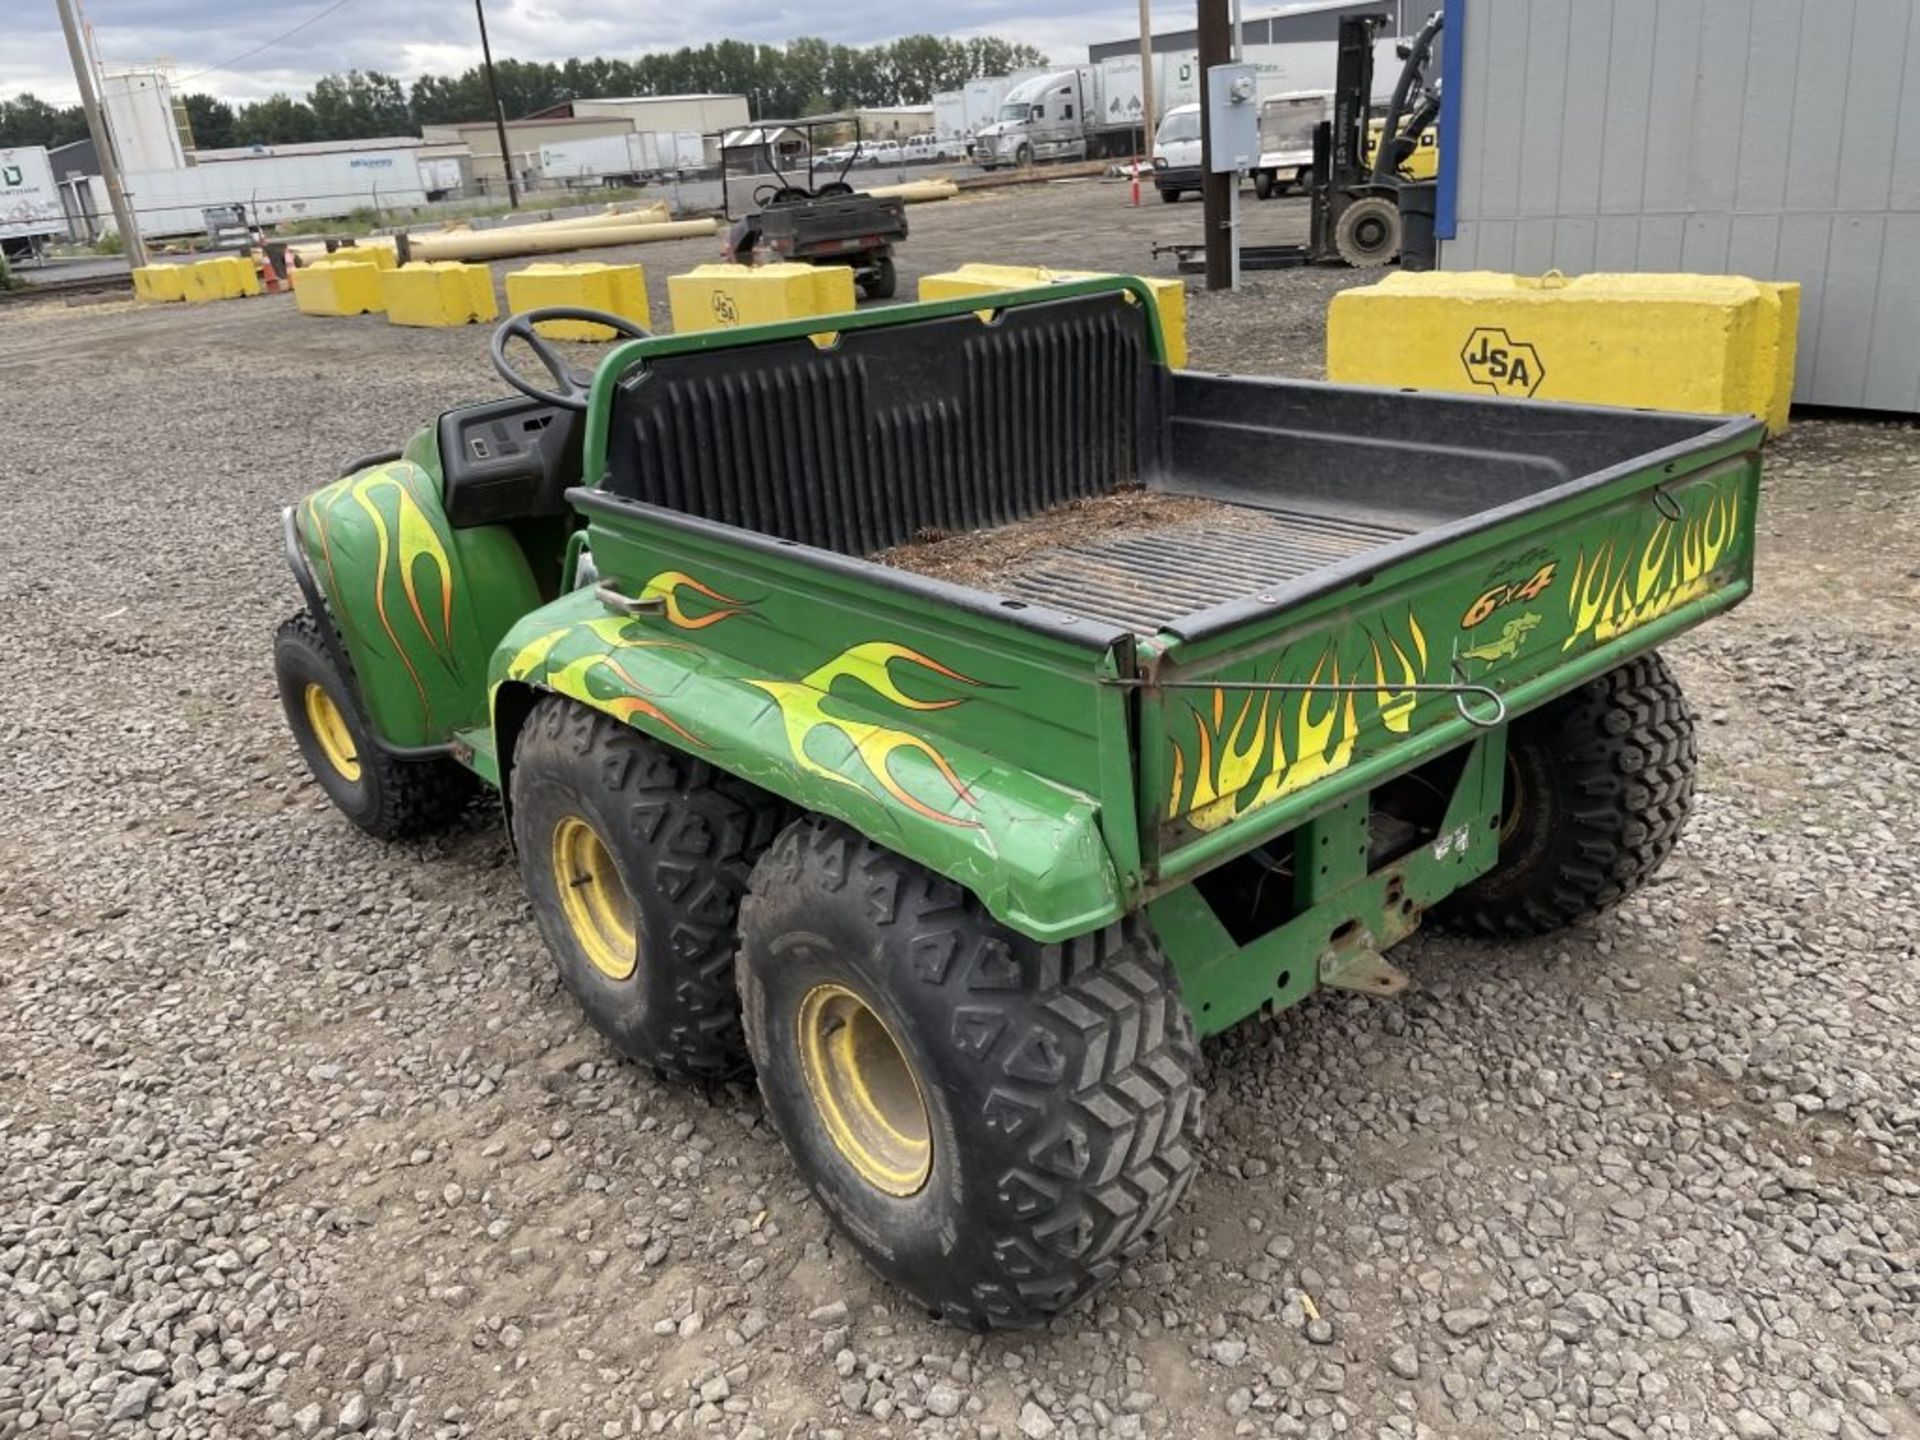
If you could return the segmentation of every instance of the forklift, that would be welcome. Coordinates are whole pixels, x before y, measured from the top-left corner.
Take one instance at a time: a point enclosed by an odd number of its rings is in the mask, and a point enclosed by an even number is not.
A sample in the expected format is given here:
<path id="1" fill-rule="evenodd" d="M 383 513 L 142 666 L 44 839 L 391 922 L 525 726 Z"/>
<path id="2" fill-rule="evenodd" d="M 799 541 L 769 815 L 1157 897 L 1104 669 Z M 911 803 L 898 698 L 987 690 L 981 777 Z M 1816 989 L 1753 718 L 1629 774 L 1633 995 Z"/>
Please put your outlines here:
<path id="1" fill-rule="evenodd" d="M 1383 14 L 1342 17 L 1339 23 L 1336 77 L 1331 116 L 1315 129 L 1308 244 L 1240 247 L 1241 270 L 1279 269 L 1311 264 L 1344 264 L 1359 268 L 1387 265 L 1399 255 L 1403 232 L 1401 169 L 1440 114 L 1440 79 L 1428 75 L 1444 16 L 1436 9 L 1415 37 L 1396 48 L 1403 67 L 1384 114 L 1379 142 L 1369 162 L 1367 138 L 1373 122 L 1374 42 L 1390 18 Z M 1204 242 L 1183 242 L 1153 246 L 1154 255 L 1174 254 L 1181 272 L 1204 271 Z"/>

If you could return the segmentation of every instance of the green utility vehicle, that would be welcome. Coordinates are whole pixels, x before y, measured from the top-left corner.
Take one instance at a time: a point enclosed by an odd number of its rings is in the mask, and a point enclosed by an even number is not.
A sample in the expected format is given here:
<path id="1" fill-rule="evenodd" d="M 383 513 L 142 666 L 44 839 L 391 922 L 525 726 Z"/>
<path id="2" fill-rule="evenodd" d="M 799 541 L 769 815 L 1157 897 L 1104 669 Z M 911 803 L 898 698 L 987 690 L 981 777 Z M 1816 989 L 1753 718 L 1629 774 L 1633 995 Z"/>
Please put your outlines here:
<path id="1" fill-rule="evenodd" d="M 287 512 L 286 551 L 306 606 L 278 632 L 275 668 L 288 719 L 319 785 L 365 831 L 394 838 L 450 820 L 481 783 L 497 789 L 545 940 L 585 1013 L 620 1052 L 665 1074 L 717 1080 L 756 1072 L 769 1117 L 827 1212 L 878 1271 L 931 1311 L 974 1328 L 1040 1322 L 1108 1282 L 1172 1212 L 1197 1164 L 1199 1037 L 1331 987 L 1390 995 L 1405 979 L 1383 955 L 1426 918 L 1491 937 L 1538 934 L 1590 917 L 1639 887 L 1672 849 L 1695 783 L 1692 720 L 1655 646 L 1749 593 L 1761 434 L 1758 423 L 1170 371 L 1146 287 L 1120 278 L 750 329 L 653 338 L 598 312 L 535 311 L 496 332 L 494 362 L 524 396 L 451 410 L 396 452 L 364 460 Z M 531 326 L 582 317 L 628 333 L 585 380 Z M 999 548 L 990 586 L 917 574 L 916 553 Z M 517 375 L 506 353 L 515 336 L 533 345 L 552 383 Z"/>

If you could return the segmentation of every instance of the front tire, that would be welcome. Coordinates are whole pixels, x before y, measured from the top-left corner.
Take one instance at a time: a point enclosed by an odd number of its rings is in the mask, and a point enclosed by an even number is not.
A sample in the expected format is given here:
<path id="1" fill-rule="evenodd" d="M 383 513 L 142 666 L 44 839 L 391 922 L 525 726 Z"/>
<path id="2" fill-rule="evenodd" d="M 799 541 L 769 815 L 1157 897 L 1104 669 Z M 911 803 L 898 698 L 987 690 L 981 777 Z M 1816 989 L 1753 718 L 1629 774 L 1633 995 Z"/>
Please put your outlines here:
<path id="1" fill-rule="evenodd" d="M 1538 936 L 1562 929 L 1614 907 L 1646 883 L 1672 852 L 1689 813 L 1697 765 L 1693 719 L 1679 686 L 1659 654 L 1648 653 L 1624 664 L 1510 726 L 1500 854 L 1496 867 L 1437 906 L 1433 917 L 1447 928 L 1496 937 Z"/>
<path id="2" fill-rule="evenodd" d="M 1162 188 L 1159 193 L 1163 203 L 1174 204 L 1179 202 L 1182 192 L 1176 189 L 1168 189 Z"/>
<path id="3" fill-rule="evenodd" d="M 561 979 L 593 1024 L 621 1054 L 673 1078 L 726 1080 L 748 1068 L 734 980 L 735 921 L 752 865 L 786 817 L 778 800 L 591 708 L 553 696 L 536 705 L 517 739 L 511 780 L 512 828 L 525 886 Z"/>
<path id="4" fill-rule="evenodd" d="M 310 772 L 333 804 L 366 833 L 383 840 L 403 839 L 441 829 L 463 811 L 478 789 L 474 774 L 449 759 L 402 760 L 381 749 L 360 711 L 350 676 L 341 671 L 323 637 L 319 622 L 304 609 L 281 624 L 274 639 L 275 680 L 286 718 Z"/>
<path id="5" fill-rule="evenodd" d="M 1372 268 L 1388 264 L 1400 253 L 1401 223 L 1397 202 L 1384 196 L 1365 196 L 1351 202 L 1340 214 L 1334 226 L 1334 243 L 1342 259 L 1354 268 Z"/>
<path id="6" fill-rule="evenodd" d="M 1271 171 L 1257 171 L 1254 176 L 1254 190 L 1257 199 L 1263 201 L 1272 198 L 1276 190 L 1276 179 Z"/>
<path id="7" fill-rule="evenodd" d="M 1057 945 L 1040 945 L 996 923 L 972 895 L 840 825 L 810 816 L 787 827 L 759 863 L 741 917 L 741 985 L 747 1038 L 770 1117 L 815 1196 L 875 1270 L 931 1313 L 972 1329 L 1040 1324 L 1110 1282 L 1172 1212 L 1194 1175 L 1200 1101 L 1198 1048 L 1170 964 L 1137 920 Z"/>

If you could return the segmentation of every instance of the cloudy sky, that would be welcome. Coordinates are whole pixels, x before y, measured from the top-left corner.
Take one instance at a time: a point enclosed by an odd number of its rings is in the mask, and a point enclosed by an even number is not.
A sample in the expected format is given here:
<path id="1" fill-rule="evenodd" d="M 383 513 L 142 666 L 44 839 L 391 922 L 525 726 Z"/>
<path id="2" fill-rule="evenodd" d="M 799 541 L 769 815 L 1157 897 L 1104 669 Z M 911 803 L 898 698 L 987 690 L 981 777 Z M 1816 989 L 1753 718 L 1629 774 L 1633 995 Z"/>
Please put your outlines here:
<path id="1" fill-rule="evenodd" d="M 319 75 L 351 68 L 383 70 L 409 79 L 423 72 L 458 73 L 481 58 L 469 0 L 347 0 L 306 28 L 249 56 L 256 48 L 337 2 L 328 0 L 266 5 L 237 0 L 85 0 L 100 56 L 108 65 L 169 61 L 178 86 L 237 100 L 256 99 L 277 91 L 302 94 Z M 775 0 L 486 0 L 494 56 L 553 60 L 598 54 L 623 57 L 731 37 L 774 44 L 804 33 L 858 45 L 931 29 L 954 35 L 993 33 L 1037 44 L 1056 60 L 1084 60 L 1087 43 L 1132 34 L 1137 8 L 1124 0 L 1046 0 L 1042 19 L 1022 0 L 952 0 L 934 9 L 886 0 L 846 0 L 798 5 Z M 6 0 L 5 43 L 0 45 L 0 96 L 29 90 L 52 102 L 71 103 L 77 98 L 53 0 Z M 1163 23 L 1191 23 L 1191 1 L 1162 2 Z"/>

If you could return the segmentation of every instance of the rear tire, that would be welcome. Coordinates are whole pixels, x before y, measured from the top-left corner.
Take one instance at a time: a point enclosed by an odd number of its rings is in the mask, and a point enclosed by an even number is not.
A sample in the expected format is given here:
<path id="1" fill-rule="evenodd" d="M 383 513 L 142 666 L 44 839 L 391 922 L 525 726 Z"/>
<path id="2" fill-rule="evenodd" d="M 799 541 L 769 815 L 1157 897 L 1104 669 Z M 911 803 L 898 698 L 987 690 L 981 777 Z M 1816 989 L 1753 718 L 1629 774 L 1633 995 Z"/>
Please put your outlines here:
<path id="1" fill-rule="evenodd" d="M 779 800 L 584 705 L 552 696 L 535 706 L 517 740 L 511 779 L 512 828 L 524 882 L 562 981 L 592 1023 L 621 1054 L 674 1078 L 725 1080 L 748 1068 L 734 980 L 735 921 L 752 865 L 787 817 Z"/>
<path id="2" fill-rule="evenodd" d="M 380 748 L 360 711 L 350 675 L 340 672 L 315 617 L 303 610 L 282 623 L 275 635 L 274 664 L 276 682 L 286 718 L 310 772 L 333 804 L 366 833 L 383 840 L 408 838 L 443 828 L 464 810 L 479 788 L 475 775 L 449 758 L 410 760 L 395 757 Z"/>
<path id="3" fill-rule="evenodd" d="M 860 280 L 860 288 L 867 299 L 886 300 L 893 298 L 897 292 L 897 272 L 894 260 L 889 256 L 882 256 L 874 262 L 869 274 Z"/>
<path id="4" fill-rule="evenodd" d="M 1496 937 L 1541 936 L 1583 921 L 1620 903 L 1648 880 L 1673 850 L 1688 815 L 1698 763 L 1692 718 L 1679 686 L 1659 655 L 1649 652 L 1609 672 L 1510 726 L 1500 858 L 1495 868 L 1435 907 L 1433 918 L 1445 928 Z"/>
<path id="5" fill-rule="evenodd" d="M 771 1120 L 820 1203 L 877 1272 L 930 1312 L 973 1330 L 1039 1324 L 1112 1281 L 1170 1214 L 1193 1177 L 1199 1117 L 1199 1054 L 1171 966 L 1141 922 L 1126 922 L 1062 944 L 1040 945 L 998 924 L 969 893 L 837 824 L 810 816 L 787 827 L 760 862 L 741 914 L 741 983 L 747 1038 Z"/>

